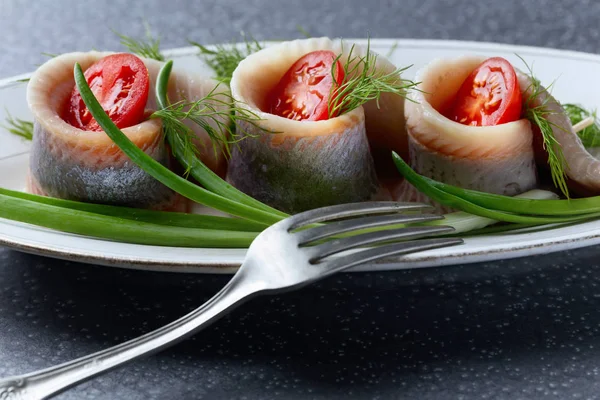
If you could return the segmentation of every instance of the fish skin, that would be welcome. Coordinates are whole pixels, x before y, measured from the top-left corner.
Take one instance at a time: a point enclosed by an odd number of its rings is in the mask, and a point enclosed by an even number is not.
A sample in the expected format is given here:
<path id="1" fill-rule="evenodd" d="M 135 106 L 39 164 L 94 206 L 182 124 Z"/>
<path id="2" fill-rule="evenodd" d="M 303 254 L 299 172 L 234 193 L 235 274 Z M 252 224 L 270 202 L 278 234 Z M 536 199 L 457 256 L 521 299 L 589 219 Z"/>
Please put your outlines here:
<path id="1" fill-rule="evenodd" d="M 326 135 L 302 137 L 285 136 L 273 142 L 272 134 L 259 131 L 252 132 L 257 136 L 243 140 L 233 149 L 229 169 L 229 180 L 232 185 L 255 198 L 288 213 L 294 213 L 324 206 L 348 202 L 357 202 L 370 199 L 377 190 L 377 180 L 372 159 L 368 151 L 368 144 L 364 131 L 364 119 L 351 127 Z M 246 123 L 243 127 L 246 131 L 257 129 Z"/>
<path id="2" fill-rule="evenodd" d="M 524 119 L 496 126 L 478 127 L 462 125 L 447 118 L 437 111 L 450 101 L 464 80 L 478 64 L 484 61 L 485 57 L 462 57 L 449 60 L 435 60 L 417 73 L 416 80 L 422 83 L 418 86 L 423 92 L 413 91 L 409 97 L 415 102 L 406 101 L 405 111 L 409 141 L 410 165 L 418 174 L 452 185 L 485 192 L 512 196 L 534 188 L 537 184 L 537 174 L 533 146 L 533 135 L 530 122 Z M 410 184 L 402 183 L 398 189 L 393 191 L 393 196 L 402 201 L 418 198 Z M 438 204 L 438 209 L 442 211 L 450 211 Z"/>
<path id="3" fill-rule="evenodd" d="M 524 153 L 516 154 L 512 157 L 485 158 L 475 162 L 467 158 L 459 158 L 452 155 L 436 152 L 431 152 L 419 143 L 410 141 L 410 161 L 413 168 L 421 174 L 435 180 L 451 184 L 459 187 L 509 196 L 513 196 L 534 188 L 536 182 L 535 163 L 531 153 Z"/>
<path id="4" fill-rule="evenodd" d="M 70 156 L 72 150 L 63 145 L 59 144 L 56 137 L 36 123 L 34 127 L 34 134 L 30 157 L 30 173 L 36 184 L 46 195 L 63 199 L 142 208 L 154 208 L 167 203 L 171 203 L 176 194 L 137 166 L 126 157 L 110 157 L 104 158 L 101 154 L 96 159 L 98 165 L 93 165 L 89 162 L 83 163 L 79 160 Z M 169 165 L 168 154 L 160 135 L 155 135 L 145 152 L 157 161 L 166 166 Z M 92 161 L 95 157 L 89 157 L 87 161 Z M 111 164 L 107 159 L 117 161 Z"/>
<path id="5" fill-rule="evenodd" d="M 187 200 L 162 184 L 135 165 L 104 132 L 91 132 L 79 130 L 62 120 L 60 113 L 65 100 L 69 96 L 74 84 L 73 67 L 78 61 L 84 70 L 96 61 L 112 52 L 65 53 L 49 61 L 38 69 L 31 78 L 27 92 L 29 106 L 34 116 L 34 135 L 31 148 L 28 190 L 34 193 L 79 201 L 157 209 L 187 211 L 189 205 Z M 137 146 L 154 159 L 167 167 L 171 167 L 172 160 L 162 134 L 162 122 L 158 119 L 149 119 L 121 131 Z M 185 96 L 199 96 L 215 87 L 218 82 L 197 77 L 192 74 L 173 71 L 168 90 L 170 99 L 175 102 Z M 151 88 L 155 87 L 156 78 L 162 63 L 142 58 L 149 71 Z M 227 161 L 222 156 L 212 157 L 209 153 L 203 160 L 217 170 Z M 147 115 L 156 109 L 155 91 L 150 90 L 149 99 L 146 105 Z M 209 135 L 195 127 L 198 141 L 203 141 Z"/>
<path id="6" fill-rule="evenodd" d="M 399 96 L 383 96 L 380 100 L 381 109 L 377 109 L 374 102 L 337 117 L 322 121 L 294 121 L 265 112 L 267 95 L 293 63 L 303 55 L 316 50 L 331 50 L 337 54 L 343 53 L 342 62 L 352 46 L 326 38 L 312 38 L 280 43 L 262 50 L 249 56 L 239 64 L 233 75 L 230 87 L 237 107 L 248 109 L 262 120 L 254 125 L 243 124 L 240 131 L 245 132 L 245 138 L 234 146 L 228 169 L 227 180 L 239 189 L 272 206 L 288 212 L 295 212 L 324 205 L 369 200 L 379 190 L 371 149 L 391 154 L 392 149 L 406 154 L 406 134 L 403 113 L 403 99 Z M 384 57 L 378 56 L 376 70 L 388 73 L 396 69 Z M 365 49 L 356 45 L 353 55 L 366 55 Z"/>

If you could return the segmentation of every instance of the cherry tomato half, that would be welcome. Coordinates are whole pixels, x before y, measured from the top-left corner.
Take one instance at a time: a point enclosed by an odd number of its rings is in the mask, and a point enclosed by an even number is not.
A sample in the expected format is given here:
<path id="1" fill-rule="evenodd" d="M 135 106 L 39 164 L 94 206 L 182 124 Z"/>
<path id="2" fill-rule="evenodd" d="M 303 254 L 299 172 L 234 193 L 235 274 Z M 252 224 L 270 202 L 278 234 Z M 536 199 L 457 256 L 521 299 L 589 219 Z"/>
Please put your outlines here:
<path id="1" fill-rule="evenodd" d="M 445 114 L 449 118 L 464 125 L 483 126 L 492 126 L 515 121 L 520 118 L 522 101 L 521 93 L 518 80 L 514 68 L 506 59 L 499 57 L 494 57 L 488 59 L 478 66 L 464 81 L 449 109 Z"/>
<path id="2" fill-rule="evenodd" d="M 329 118 L 328 111 L 328 104 L 333 85 L 339 86 L 345 79 L 344 69 L 334 53 L 330 51 L 321 50 L 312 52 L 305 55 L 298 60 L 291 66 L 271 92 L 267 100 L 270 113 L 294 120 L 325 120 Z M 332 74 L 332 66 L 335 61 L 335 83 Z"/>
<path id="3" fill-rule="evenodd" d="M 149 78 L 148 71 L 142 60 L 134 55 L 126 53 L 120 53 L 104 57 L 89 67 L 84 74 L 88 84 L 96 97 L 113 122 L 121 129 L 139 123 L 143 118 L 149 91 Z M 102 130 L 85 105 L 76 86 L 65 104 L 63 119 L 70 124 L 79 129 L 91 131 L 98 131 Z"/>

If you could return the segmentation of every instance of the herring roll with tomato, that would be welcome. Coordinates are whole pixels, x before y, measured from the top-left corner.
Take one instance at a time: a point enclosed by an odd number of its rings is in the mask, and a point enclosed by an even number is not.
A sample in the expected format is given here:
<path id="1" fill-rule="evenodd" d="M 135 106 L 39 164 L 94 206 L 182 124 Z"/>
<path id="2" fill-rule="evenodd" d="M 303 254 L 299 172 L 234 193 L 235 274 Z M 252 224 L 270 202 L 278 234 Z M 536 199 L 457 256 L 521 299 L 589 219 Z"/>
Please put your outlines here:
<path id="1" fill-rule="evenodd" d="M 91 52 L 87 53 L 71 53 L 58 56 L 45 63 L 31 77 L 27 91 L 27 100 L 34 117 L 34 132 L 31 151 L 28 190 L 35 194 L 80 201 L 145 208 L 185 211 L 189 208 L 187 200 L 166 187 L 135 165 L 102 130 L 86 108 L 74 83 L 73 68 L 76 61 L 80 64 L 90 87 L 106 112 L 127 137 L 147 154 L 164 165 L 171 167 L 171 158 L 163 137 L 161 119 L 148 117 L 156 108 L 154 89 L 156 78 L 162 63 L 125 53 L 114 54 L 110 53 Z M 188 97 L 201 96 L 216 86 L 217 82 L 184 73 L 176 73 L 169 84 L 169 92 L 172 102 Z M 203 160 L 215 169 L 219 169 L 219 161 L 212 152 Z M 197 141 L 202 142 L 207 134 L 198 131 Z"/>
<path id="2" fill-rule="evenodd" d="M 378 182 L 370 146 L 377 151 L 385 146 L 391 155 L 390 142 L 399 143 L 394 149 L 405 153 L 405 135 L 402 114 L 403 98 L 395 94 L 382 94 L 379 109 L 371 102 L 348 111 L 333 110 L 332 97 L 338 95 L 344 82 L 360 73 L 361 67 L 354 70 L 343 64 L 351 54 L 360 57 L 367 55 L 366 50 L 326 38 L 312 38 L 281 43 L 261 50 L 249 56 L 238 65 L 231 80 L 231 92 L 237 106 L 256 114 L 261 119 L 254 123 L 241 121 L 237 130 L 243 139 L 234 146 L 228 168 L 227 178 L 234 186 L 255 198 L 283 211 L 292 213 L 327 205 L 368 200 L 378 191 Z M 372 58 L 372 72 L 392 73 L 396 68 L 381 56 Z M 393 140 L 385 139 L 388 134 Z"/>
<path id="3" fill-rule="evenodd" d="M 492 193 L 512 196 L 534 188 L 537 184 L 532 128 L 530 122 L 521 115 L 522 111 L 523 95 L 515 69 L 507 60 L 498 57 L 488 58 L 468 56 L 454 59 L 440 59 L 432 62 L 416 74 L 420 91 L 413 91 L 405 105 L 408 136 L 410 165 L 418 173 L 436 180 L 464 188 Z M 419 194 L 409 183 L 402 183 L 396 196 L 400 200 L 425 201 L 424 195 Z"/>

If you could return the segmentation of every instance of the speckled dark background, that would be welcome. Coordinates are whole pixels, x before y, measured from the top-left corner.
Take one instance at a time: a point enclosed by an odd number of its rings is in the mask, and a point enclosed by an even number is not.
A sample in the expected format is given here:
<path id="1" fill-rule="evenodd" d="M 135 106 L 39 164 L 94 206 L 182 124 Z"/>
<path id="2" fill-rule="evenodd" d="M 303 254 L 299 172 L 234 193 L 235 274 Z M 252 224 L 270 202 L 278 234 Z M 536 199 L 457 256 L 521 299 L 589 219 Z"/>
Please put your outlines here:
<path id="1" fill-rule="evenodd" d="M 110 373 L 61 395 L 60 399 L 272 399 L 276 398 L 469 399 L 600 399 L 600 247 L 522 259 L 420 271 L 341 275 L 305 290 L 280 296 L 255 300 L 197 336 L 165 352 Z M 301 1 L 113 1 L 100 4 L 84 1 L 0 0 L 0 78 L 31 70 L 45 59 L 41 52 L 120 48 L 108 27 L 135 36 L 143 32 L 140 21 L 144 17 L 161 36 L 165 48 L 184 46 L 187 38 L 208 42 L 227 41 L 242 29 L 261 39 L 298 37 L 298 23 L 314 35 L 354 37 L 407 37 L 478 40 L 552 47 L 600 53 L 600 1 L 505 0 L 501 1 Z M 0 377 L 22 373 L 56 364 L 122 342 L 165 324 L 201 304 L 224 284 L 228 277 L 146 273 L 57 261 L 0 248 Z"/>

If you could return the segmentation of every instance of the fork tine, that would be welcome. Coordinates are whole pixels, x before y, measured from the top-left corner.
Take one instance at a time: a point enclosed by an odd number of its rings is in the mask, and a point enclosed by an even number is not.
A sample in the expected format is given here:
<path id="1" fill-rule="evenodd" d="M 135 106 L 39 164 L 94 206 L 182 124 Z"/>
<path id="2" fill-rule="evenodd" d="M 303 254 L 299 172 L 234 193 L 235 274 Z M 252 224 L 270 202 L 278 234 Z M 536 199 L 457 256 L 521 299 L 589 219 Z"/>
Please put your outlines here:
<path id="1" fill-rule="evenodd" d="M 440 220 L 444 218 L 440 215 L 428 214 L 408 215 L 399 214 L 395 215 L 388 215 L 365 217 L 331 223 L 326 225 L 309 229 L 295 233 L 300 245 L 306 244 L 311 242 L 337 234 L 369 228 L 418 222 L 422 222 L 434 220 Z"/>
<path id="2" fill-rule="evenodd" d="M 407 254 L 415 252 L 433 249 L 455 245 L 462 244 L 463 240 L 459 238 L 437 238 L 433 239 L 422 239 L 383 246 L 360 251 L 328 261 L 324 262 L 328 264 L 328 273 L 330 274 L 364 263 L 390 256 Z"/>
<path id="3" fill-rule="evenodd" d="M 288 231 L 299 228 L 306 225 L 319 222 L 364 214 L 385 213 L 408 211 L 429 210 L 433 209 L 430 205 L 418 203 L 382 202 L 362 202 L 358 203 L 353 203 L 324 207 L 297 214 L 287 219 L 288 223 Z"/>
<path id="4" fill-rule="evenodd" d="M 361 246 L 381 243 L 392 240 L 405 239 L 415 239 L 424 237 L 429 235 L 453 232 L 455 229 L 449 226 L 421 226 L 416 227 L 393 229 L 366 233 L 346 238 L 333 240 L 317 246 L 312 247 L 310 250 L 313 255 L 310 259 L 311 263 L 340 252 Z"/>

